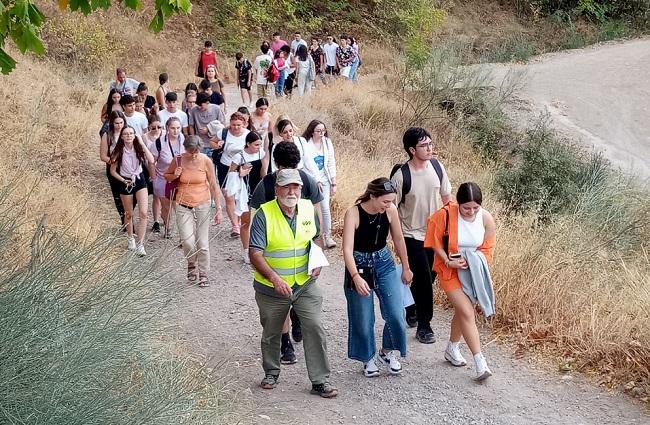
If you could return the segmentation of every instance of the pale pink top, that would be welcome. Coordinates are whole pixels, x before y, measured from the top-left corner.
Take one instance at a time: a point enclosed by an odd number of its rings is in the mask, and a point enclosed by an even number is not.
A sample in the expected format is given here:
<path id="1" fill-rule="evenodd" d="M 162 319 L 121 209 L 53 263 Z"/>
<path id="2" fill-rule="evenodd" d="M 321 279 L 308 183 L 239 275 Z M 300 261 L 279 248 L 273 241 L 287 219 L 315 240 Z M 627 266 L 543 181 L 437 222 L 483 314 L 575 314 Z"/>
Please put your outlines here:
<path id="1" fill-rule="evenodd" d="M 125 178 L 135 182 L 136 178 L 143 172 L 142 165 L 138 158 L 134 148 L 129 149 L 125 146 L 123 150 L 122 160 L 120 166 L 120 175 Z"/>

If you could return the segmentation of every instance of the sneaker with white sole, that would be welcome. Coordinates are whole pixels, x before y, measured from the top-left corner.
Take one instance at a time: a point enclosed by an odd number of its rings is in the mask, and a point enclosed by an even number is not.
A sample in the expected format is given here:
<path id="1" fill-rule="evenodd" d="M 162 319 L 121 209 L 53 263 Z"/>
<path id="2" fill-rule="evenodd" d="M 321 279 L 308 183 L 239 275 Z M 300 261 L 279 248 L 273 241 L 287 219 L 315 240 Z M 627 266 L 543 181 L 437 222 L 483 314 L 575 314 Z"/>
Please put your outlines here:
<path id="1" fill-rule="evenodd" d="M 134 237 L 132 237 L 128 239 L 128 250 L 133 251 L 134 251 L 137 249 L 137 245 Z"/>
<path id="2" fill-rule="evenodd" d="M 454 343 L 450 341 L 446 349 L 444 354 L 444 358 L 454 366 L 459 367 L 466 366 L 467 362 L 460 352 L 459 346 L 458 342 Z"/>
<path id="3" fill-rule="evenodd" d="M 137 255 L 142 257 L 147 255 L 143 244 L 139 244 L 137 247 Z"/>
<path id="4" fill-rule="evenodd" d="M 363 371 L 365 376 L 369 378 L 379 376 L 380 372 L 378 367 L 376 363 L 375 356 L 373 356 L 369 361 L 363 364 Z"/>
<path id="5" fill-rule="evenodd" d="M 391 374 L 396 375 L 402 373 L 402 368 L 400 362 L 398 361 L 394 350 L 385 354 L 380 350 L 377 359 L 382 363 L 389 366 L 389 370 Z"/>
<path id="6" fill-rule="evenodd" d="M 325 245 L 327 249 L 335 248 L 337 245 L 336 241 L 329 235 L 328 234 L 325 238 Z"/>
<path id="7" fill-rule="evenodd" d="M 493 375 L 488 366 L 485 358 L 481 352 L 480 352 L 473 356 L 475 361 L 476 367 L 476 375 L 474 380 L 478 381 L 482 381 Z"/>

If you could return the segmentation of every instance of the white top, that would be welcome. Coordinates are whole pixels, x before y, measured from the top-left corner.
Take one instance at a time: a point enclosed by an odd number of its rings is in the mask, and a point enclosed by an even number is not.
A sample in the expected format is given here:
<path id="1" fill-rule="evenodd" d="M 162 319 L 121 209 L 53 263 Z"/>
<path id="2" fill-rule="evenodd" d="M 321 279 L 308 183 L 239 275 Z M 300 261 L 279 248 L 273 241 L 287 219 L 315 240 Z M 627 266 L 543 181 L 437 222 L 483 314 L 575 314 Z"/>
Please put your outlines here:
<path id="1" fill-rule="evenodd" d="M 297 69 L 299 74 L 304 74 L 308 73 L 311 66 L 312 60 L 311 56 L 308 55 L 306 61 L 302 61 L 298 58 L 296 59 Z"/>
<path id="2" fill-rule="evenodd" d="M 244 130 L 241 136 L 235 136 L 229 132 L 227 133 L 223 148 L 223 153 L 220 160 L 222 165 L 230 166 L 233 161 L 233 156 L 243 150 L 245 146 L 245 141 L 246 137 L 249 132 L 248 130 Z"/>
<path id="3" fill-rule="evenodd" d="M 324 52 L 327 66 L 336 66 L 336 51 L 338 47 L 339 47 L 337 43 L 332 43 L 331 45 L 327 43 L 325 43 L 322 48 Z"/>
<path id="4" fill-rule="evenodd" d="M 112 81 L 110 85 L 110 89 L 115 89 L 119 91 L 123 95 L 129 94 L 130 95 L 135 96 L 138 87 L 140 83 L 136 80 L 131 78 L 126 78 L 124 82 L 119 83 L 115 80 Z"/>
<path id="5" fill-rule="evenodd" d="M 171 113 L 166 109 L 158 112 L 158 116 L 162 125 L 166 127 L 167 120 L 171 117 L 175 117 L 179 118 L 182 128 L 188 127 L 188 117 L 186 113 L 179 109 L 177 109 L 175 113 Z"/>
<path id="6" fill-rule="evenodd" d="M 256 71 L 256 84 L 267 84 L 267 71 L 270 65 L 273 60 L 273 56 L 261 54 L 256 57 L 253 67 Z"/>
<path id="7" fill-rule="evenodd" d="M 169 141 L 166 136 L 161 134 L 160 139 L 160 149 L 161 148 L 160 152 L 158 151 L 154 140 L 146 146 L 155 158 L 155 163 L 156 175 L 162 177 L 171 164 L 174 157 L 179 156 L 186 151 L 183 144 L 184 136 L 181 134 L 177 140 L 173 142 Z M 170 144 L 172 149 L 174 151 L 170 151 Z"/>
<path id="8" fill-rule="evenodd" d="M 297 146 L 300 153 L 300 161 L 297 166 L 297 169 L 301 169 L 308 173 L 314 180 L 319 181 L 319 170 L 314 160 L 313 145 L 310 145 L 303 137 L 293 136 L 293 143 Z M 278 170 L 277 164 L 272 160 L 272 173 Z M 271 153 L 271 157 L 273 157 L 273 152 L 277 144 L 274 144 Z"/>
<path id="9" fill-rule="evenodd" d="M 304 45 L 304 46 L 308 47 L 307 42 L 304 40 L 303 39 L 297 40 L 293 39 L 290 45 L 291 51 L 295 53 L 300 45 Z"/>
<path id="10" fill-rule="evenodd" d="M 477 213 L 475 219 L 471 222 L 465 220 L 459 212 L 458 217 L 458 244 L 459 248 L 477 248 L 484 243 L 485 229 L 483 219 L 483 211 L 481 207 Z"/>
<path id="11" fill-rule="evenodd" d="M 137 135 L 142 135 L 148 131 L 148 121 L 145 115 L 139 112 L 134 111 L 132 117 L 126 116 L 126 121 L 129 126 L 133 127 Z"/>
<path id="12" fill-rule="evenodd" d="M 258 160 L 262 160 L 266 155 L 264 149 L 260 149 L 260 151 L 256 153 L 252 154 L 248 153 L 244 150 L 232 156 L 232 163 L 239 165 L 246 163 L 251 163 Z"/>

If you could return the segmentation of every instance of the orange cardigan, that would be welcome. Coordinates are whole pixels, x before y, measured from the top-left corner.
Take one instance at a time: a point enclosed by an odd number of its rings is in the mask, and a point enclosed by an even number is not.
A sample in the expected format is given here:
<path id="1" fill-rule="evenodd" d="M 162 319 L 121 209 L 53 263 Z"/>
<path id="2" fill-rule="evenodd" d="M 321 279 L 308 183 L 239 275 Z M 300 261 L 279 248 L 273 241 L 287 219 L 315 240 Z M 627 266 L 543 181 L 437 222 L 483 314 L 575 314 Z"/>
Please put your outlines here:
<path id="1" fill-rule="evenodd" d="M 458 204 L 452 201 L 431 215 L 428 219 L 424 244 L 425 248 L 438 248 L 443 249 L 443 243 L 442 238 L 445 231 L 446 216 L 445 209 L 449 210 L 449 223 L 448 227 L 449 239 L 449 252 L 453 253 L 458 252 Z M 435 254 L 433 269 L 437 274 L 441 282 L 441 286 L 448 292 L 444 287 L 460 287 L 460 282 L 458 279 L 457 269 L 447 267 L 443 259 Z M 478 248 L 485 256 L 488 262 L 491 263 L 493 258 L 493 253 L 496 241 L 495 236 L 485 240 Z"/>

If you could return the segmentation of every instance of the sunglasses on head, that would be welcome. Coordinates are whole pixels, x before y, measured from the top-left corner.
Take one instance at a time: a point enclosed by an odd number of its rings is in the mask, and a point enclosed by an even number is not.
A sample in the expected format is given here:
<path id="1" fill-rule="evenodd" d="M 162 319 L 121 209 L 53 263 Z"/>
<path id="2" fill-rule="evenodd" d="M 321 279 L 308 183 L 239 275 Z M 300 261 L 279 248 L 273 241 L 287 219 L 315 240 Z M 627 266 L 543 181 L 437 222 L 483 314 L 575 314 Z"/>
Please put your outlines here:
<path id="1" fill-rule="evenodd" d="M 390 181 L 385 181 L 383 185 L 385 191 L 390 192 L 395 192 L 396 190 L 392 182 Z"/>

